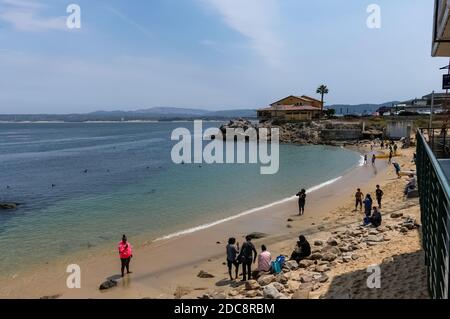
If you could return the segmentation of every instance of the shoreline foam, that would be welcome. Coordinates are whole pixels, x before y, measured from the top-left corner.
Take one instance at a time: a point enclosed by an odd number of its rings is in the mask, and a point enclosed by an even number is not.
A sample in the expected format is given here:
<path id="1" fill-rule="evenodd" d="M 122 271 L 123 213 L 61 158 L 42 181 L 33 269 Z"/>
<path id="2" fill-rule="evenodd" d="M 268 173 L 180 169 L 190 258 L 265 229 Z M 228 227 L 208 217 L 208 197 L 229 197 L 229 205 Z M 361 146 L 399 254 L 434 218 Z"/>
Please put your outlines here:
<path id="1" fill-rule="evenodd" d="M 202 230 L 207 229 L 220 224 L 237 219 L 241 217 L 249 215 L 272 207 L 278 205 L 291 201 L 297 197 L 292 195 L 291 197 L 287 197 L 277 201 L 261 206 L 247 210 L 235 215 L 225 218 L 209 223 L 204 224 L 184 230 L 177 232 L 172 233 L 168 235 L 157 238 L 153 242 L 161 241 L 179 237 L 196 232 Z M 339 176 L 339 177 L 332 179 L 317 185 L 310 187 L 312 188 L 307 189 L 307 193 L 311 193 L 336 182 L 344 176 Z"/>

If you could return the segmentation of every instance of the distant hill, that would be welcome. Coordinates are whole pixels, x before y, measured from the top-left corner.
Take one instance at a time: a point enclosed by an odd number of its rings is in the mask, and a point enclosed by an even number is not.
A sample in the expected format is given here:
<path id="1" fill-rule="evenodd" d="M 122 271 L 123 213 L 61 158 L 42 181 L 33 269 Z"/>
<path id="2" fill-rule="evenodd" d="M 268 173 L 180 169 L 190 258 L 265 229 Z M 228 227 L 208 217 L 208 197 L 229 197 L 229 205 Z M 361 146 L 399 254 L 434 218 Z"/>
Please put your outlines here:
<path id="1" fill-rule="evenodd" d="M 99 111 L 83 114 L 10 114 L 4 115 L 0 114 L 0 121 L 9 121 L 18 122 L 29 121 L 33 122 L 40 121 L 54 121 L 75 122 L 98 121 L 137 121 L 141 120 L 146 121 L 194 120 L 194 119 L 217 120 L 226 120 L 236 118 L 256 118 L 256 110 L 245 109 L 217 111 L 213 111 L 198 109 L 167 107 L 154 107 L 154 108 L 135 110 L 137 111 L 123 111 L 119 110 L 111 111 Z"/>
<path id="2" fill-rule="evenodd" d="M 0 114 L 0 121 L 22 122 L 27 121 L 33 122 L 42 121 L 84 122 L 89 121 L 156 121 L 189 120 L 199 119 L 210 120 L 227 120 L 237 118 L 256 119 L 256 110 L 252 109 L 242 109 L 215 111 L 189 108 L 166 107 L 155 107 L 146 109 L 139 109 L 135 111 L 124 111 L 120 110 L 110 111 L 99 111 L 83 114 L 64 114 L 60 115 L 54 114 L 8 114 L 4 115 Z M 374 112 L 382 106 L 391 106 L 394 102 L 387 102 L 380 104 L 362 104 L 356 105 L 338 104 L 325 106 L 326 109 L 335 109 L 338 115 L 354 114 L 357 115 L 370 114 Z"/>
<path id="3" fill-rule="evenodd" d="M 340 104 L 325 106 L 326 109 L 334 109 L 338 115 L 345 115 L 349 114 L 356 115 L 370 114 L 376 112 L 380 107 L 385 106 L 392 106 L 392 105 L 400 102 L 396 101 L 390 101 L 392 102 L 387 102 L 380 104 L 360 104 L 356 105 Z"/>

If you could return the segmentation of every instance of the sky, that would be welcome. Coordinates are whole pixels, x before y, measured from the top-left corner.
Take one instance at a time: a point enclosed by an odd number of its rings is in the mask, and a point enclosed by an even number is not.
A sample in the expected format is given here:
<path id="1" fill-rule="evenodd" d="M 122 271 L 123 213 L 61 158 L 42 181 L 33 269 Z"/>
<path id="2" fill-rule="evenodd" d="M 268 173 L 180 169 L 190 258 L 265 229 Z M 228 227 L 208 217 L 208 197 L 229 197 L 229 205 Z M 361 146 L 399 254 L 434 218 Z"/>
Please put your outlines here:
<path id="1" fill-rule="evenodd" d="M 429 0 L 145 0 L 0 0 L 0 113 L 18 114 L 29 113 L 82 113 L 100 110 L 131 110 L 154 107 L 183 107 L 216 110 L 263 107 L 288 95 L 308 95 L 319 98 L 315 91 L 320 84 L 327 85 L 330 93 L 325 98 L 327 104 L 381 103 L 418 97 L 441 89 L 441 67 L 447 65 L 447 59 L 430 57 L 434 0 Z M 81 28 L 67 28 L 68 15 L 67 7 L 71 4 L 79 5 L 81 15 Z M 367 9 L 372 4 L 378 5 L 380 11 L 379 28 L 369 28 L 367 22 L 374 12 Z"/>

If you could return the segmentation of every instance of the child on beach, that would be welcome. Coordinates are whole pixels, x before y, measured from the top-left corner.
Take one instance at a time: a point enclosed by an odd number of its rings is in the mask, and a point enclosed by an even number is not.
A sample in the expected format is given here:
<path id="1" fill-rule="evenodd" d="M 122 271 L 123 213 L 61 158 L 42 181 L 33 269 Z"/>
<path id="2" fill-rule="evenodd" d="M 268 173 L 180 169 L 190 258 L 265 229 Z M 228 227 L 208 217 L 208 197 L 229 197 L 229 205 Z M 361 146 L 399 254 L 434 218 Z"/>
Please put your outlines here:
<path id="1" fill-rule="evenodd" d="M 359 210 L 358 209 L 358 205 L 360 206 L 360 210 L 362 210 L 362 206 L 363 204 L 362 199 L 363 193 L 362 193 L 360 188 L 358 188 L 356 193 L 355 194 L 355 211 Z"/>
<path id="2" fill-rule="evenodd" d="M 261 248 L 262 252 L 259 254 L 258 259 L 258 274 L 261 275 L 261 273 L 269 273 L 271 270 L 271 254 L 267 249 L 265 245 L 262 245 Z"/>
<path id="3" fill-rule="evenodd" d="M 230 280 L 233 280 L 232 273 L 232 268 L 233 264 L 235 267 L 235 271 L 236 279 L 238 278 L 239 270 L 239 263 L 237 259 L 237 256 L 239 252 L 239 243 L 236 243 L 236 239 L 234 238 L 229 238 L 228 243 L 226 247 L 227 261 L 228 271 L 230 278 Z"/>
<path id="4" fill-rule="evenodd" d="M 121 276 L 124 277 L 124 271 L 126 267 L 127 273 L 127 274 L 131 274 L 132 273 L 129 269 L 129 265 L 132 257 L 132 248 L 131 244 L 127 242 L 127 238 L 126 235 L 123 235 L 122 240 L 119 242 L 118 247 L 120 257 L 121 261 Z"/>
<path id="5" fill-rule="evenodd" d="M 364 203 L 365 213 L 366 216 L 369 217 L 371 215 L 372 207 L 373 202 L 370 194 L 367 194 L 365 199 L 363 203 Z"/>
<path id="6" fill-rule="evenodd" d="M 306 191 L 307 190 L 303 189 L 298 193 L 295 195 L 300 198 L 298 200 L 299 211 L 299 215 L 301 216 L 305 213 L 304 212 L 306 201 Z"/>
<path id="7" fill-rule="evenodd" d="M 252 263 L 256 263 L 257 253 L 255 247 L 252 242 L 251 243 L 252 237 L 248 235 L 247 234 L 246 239 L 246 240 L 242 246 L 241 249 L 238 259 L 242 264 L 243 266 L 243 277 L 242 281 L 250 280 L 252 275 L 251 268 Z"/>
<path id="8" fill-rule="evenodd" d="M 299 241 L 297 241 L 297 244 L 294 250 L 291 255 L 290 260 L 294 260 L 298 262 L 299 262 L 303 259 L 311 255 L 311 247 L 309 243 L 306 239 L 304 235 L 300 235 L 299 237 Z"/>
<path id="9" fill-rule="evenodd" d="M 401 178 L 400 171 L 401 173 L 401 169 L 399 164 L 395 162 L 393 164 L 394 167 L 398 178 Z"/>
<path id="10" fill-rule="evenodd" d="M 375 153 L 374 155 L 373 153 L 372 160 L 372 165 L 375 165 L 376 157 Z"/>
<path id="11" fill-rule="evenodd" d="M 384 195 L 384 192 L 381 190 L 380 185 L 376 185 L 376 197 L 379 208 L 383 207 L 382 206 L 381 204 L 383 195 Z"/>

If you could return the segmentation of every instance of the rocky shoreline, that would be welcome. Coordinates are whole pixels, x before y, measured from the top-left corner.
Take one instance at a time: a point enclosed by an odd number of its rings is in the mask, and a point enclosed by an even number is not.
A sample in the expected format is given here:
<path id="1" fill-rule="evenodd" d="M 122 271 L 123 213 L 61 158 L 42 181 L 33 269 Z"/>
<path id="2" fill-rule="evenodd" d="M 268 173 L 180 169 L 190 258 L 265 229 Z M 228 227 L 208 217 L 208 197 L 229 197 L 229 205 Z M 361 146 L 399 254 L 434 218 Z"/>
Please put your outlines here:
<path id="1" fill-rule="evenodd" d="M 331 281 L 328 273 L 341 264 L 350 264 L 357 261 L 369 250 L 399 236 L 404 236 L 411 232 L 417 231 L 420 227 L 413 216 L 405 216 L 401 213 L 393 213 L 386 217 L 384 225 L 377 228 L 349 225 L 344 230 L 336 231 L 325 241 L 317 239 L 312 239 L 312 254 L 307 258 L 302 260 L 298 263 L 292 259 L 286 262 L 280 274 L 267 274 L 260 276 L 255 280 L 251 280 L 242 284 L 238 282 L 234 283 L 230 291 L 206 293 L 198 298 L 203 299 L 309 299 L 311 293 L 320 289 Z M 393 263 L 393 257 L 383 259 L 383 264 Z M 327 298 L 324 294 L 318 298 Z"/>
<path id="2" fill-rule="evenodd" d="M 279 139 L 280 143 L 288 144 L 307 145 L 333 145 L 337 146 L 354 145 L 367 139 L 378 137 L 384 133 L 376 127 L 367 127 L 367 131 L 363 132 L 360 123 L 347 123 L 339 121 L 327 120 L 307 122 L 293 122 L 279 123 L 272 121 L 256 124 L 244 119 L 236 119 L 222 125 L 220 129 L 225 140 L 227 129 L 241 129 L 245 131 L 249 129 L 254 129 L 257 133 L 258 140 L 260 135 L 259 130 L 263 128 L 267 129 L 268 133 L 268 139 L 270 142 L 270 133 L 273 128 L 279 129 Z"/>

